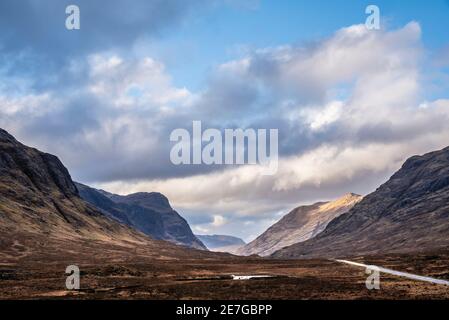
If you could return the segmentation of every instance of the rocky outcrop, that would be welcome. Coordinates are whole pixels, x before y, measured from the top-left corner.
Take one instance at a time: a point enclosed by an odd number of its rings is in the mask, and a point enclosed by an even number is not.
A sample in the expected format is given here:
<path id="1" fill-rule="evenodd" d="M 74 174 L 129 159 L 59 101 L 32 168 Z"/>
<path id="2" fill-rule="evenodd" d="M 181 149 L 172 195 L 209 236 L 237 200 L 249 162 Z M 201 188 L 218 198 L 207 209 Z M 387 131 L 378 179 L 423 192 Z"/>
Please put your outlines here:
<path id="1" fill-rule="evenodd" d="M 267 256 L 278 250 L 296 243 L 302 242 L 314 237 L 323 231 L 330 221 L 351 209 L 354 205 L 362 199 L 362 196 L 350 193 L 332 202 L 321 202 L 306 206 L 301 206 L 296 208 L 286 215 L 279 221 L 269 228 L 261 235 L 253 241 L 238 250 L 237 253 L 241 255 L 251 255 L 256 254 L 262 256 Z"/>
<path id="2" fill-rule="evenodd" d="M 348 212 L 333 220 L 321 234 L 314 238 L 302 243 L 296 244 L 278 251 L 272 256 L 279 258 L 328 257 L 339 257 L 374 254 L 417 252 L 426 250 L 447 248 L 449 241 L 449 147 L 445 149 L 420 156 L 415 156 L 407 160 L 400 169 L 384 184 L 374 192 L 368 195 Z"/>

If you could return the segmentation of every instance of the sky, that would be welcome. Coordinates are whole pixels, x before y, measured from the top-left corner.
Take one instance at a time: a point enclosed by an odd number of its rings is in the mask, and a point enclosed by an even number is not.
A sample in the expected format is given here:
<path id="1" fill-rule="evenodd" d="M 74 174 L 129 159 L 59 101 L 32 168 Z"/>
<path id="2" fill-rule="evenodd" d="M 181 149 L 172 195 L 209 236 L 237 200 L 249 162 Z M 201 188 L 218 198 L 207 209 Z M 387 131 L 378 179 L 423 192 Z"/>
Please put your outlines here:
<path id="1" fill-rule="evenodd" d="M 250 241 L 296 206 L 339 197 L 348 192 L 366 194 L 373 191 L 399 168 L 406 158 L 449 146 L 449 0 L 422 1 L 302 0 L 136 0 L 132 2 L 89 0 L 1 0 L 0 5 L 0 126 L 24 143 L 58 156 L 68 168 L 74 180 L 120 194 L 157 191 L 165 194 L 175 209 L 188 220 L 195 232 L 201 234 L 231 234 Z M 170 161 L 170 133 L 177 128 L 191 129 L 193 120 L 200 120 L 205 128 L 236 128 L 279 129 L 279 168 L 276 175 L 261 176 L 260 167 L 252 165 L 241 166 L 173 165 Z M 365 8 L 371 3 L 380 7 L 381 30 L 367 30 Z M 65 9 L 70 3 L 80 7 L 81 30 L 67 30 Z"/>

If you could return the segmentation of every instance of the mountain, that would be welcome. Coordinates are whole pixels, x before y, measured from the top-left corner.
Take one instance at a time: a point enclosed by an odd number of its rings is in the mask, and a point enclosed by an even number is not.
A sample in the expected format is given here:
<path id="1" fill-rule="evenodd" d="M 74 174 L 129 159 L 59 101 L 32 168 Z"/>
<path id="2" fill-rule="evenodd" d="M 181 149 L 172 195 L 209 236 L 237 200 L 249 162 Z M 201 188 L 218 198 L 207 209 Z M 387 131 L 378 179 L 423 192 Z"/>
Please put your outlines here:
<path id="1" fill-rule="evenodd" d="M 95 189 L 79 183 L 75 183 L 82 198 L 102 211 L 104 214 L 140 231 L 145 234 L 150 236 L 155 239 L 169 241 L 173 243 L 198 249 L 207 250 L 204 245 L 192 232 L 186 220 L 179 215 L 170 205 L 168 200 L 164 195 L 155 192 L 149 193 L 138 193 L 122 196 Z"/>
<path id="2" fill-rule="evenodd" d="M 0 260 L 3 264 L 20 259 L 29 259 L 30 263 L 38 261 L 56 261 L 63 257 L 73 257 L 74 262 L 84 257 L 91 261 L 101 256 L 109 257 L 109 261 L 113 261 L 113 256 L 118 253 L 136 258 L 142 253 L 146 256 L 169 257 L 177 258 L 181 256 L 203 255 L 196 250 L 187 250 L 164 241 L 155 240 L 108 217 L 95 207 L 81 199 L 68 171 L 56 156 L 25 146 L 5 131 L 0 128 Z"/>
<path id="3" fill-rule="evenodd" d="M 206 246 L 206 247 L 212 251 L 221 252 L 225 252 L 234 253 L 241 247 L 245 245 L 245 242 L 241 239 L 237 237 L 225 235 L 196 235 Z"/>
<path id="4" fill-rule="evenodd" d="M 323 231 L 330 221 L 351 209 L 354 205 L 363 198 L 359 195 L 350 193 L 334 201 L 328 202 L 319 202 L 312 205 L 298 207 L 294 209 L 253 241 L 238 250 L 237 253 L 241 255 L 249 255 L 256 254 L 262 256 L 267 256 L 278 250 L 296 243 L 302 242 L 314 237 Z"/>
<path id="5" fill-rule="evenodd" d="M 272 255 L 277 258 L 330 257 L 340 257 L 384 253 L 407 253 L 446 248 L 449 244 L 449 147 L 442 150 L 429 153 L 422 156 L 414 156 L 407 160 L 399 170 L 388 181 L 366 197 L 345 214 L 333 220 L 323 233 L 312 239 L 280 250 Z"/>

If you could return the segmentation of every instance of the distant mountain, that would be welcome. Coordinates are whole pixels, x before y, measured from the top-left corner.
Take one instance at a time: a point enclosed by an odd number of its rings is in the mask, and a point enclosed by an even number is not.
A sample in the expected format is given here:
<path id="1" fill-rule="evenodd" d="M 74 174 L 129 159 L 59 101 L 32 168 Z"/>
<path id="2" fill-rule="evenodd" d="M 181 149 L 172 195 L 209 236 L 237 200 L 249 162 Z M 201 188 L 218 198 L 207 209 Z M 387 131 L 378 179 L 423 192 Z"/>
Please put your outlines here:
<path id="1" fill-rule="evenodd" d="M 172 209 L 167 198 L 163 195 L 155 192 L 149 193 L 137 193 L 126 196 L 121 196 L 104 191 L 95 189 L 79 183 L 75 183 L 82 198 L 102 211 L 104 214 L 138 230 L 156 239 L 169 241 L 173 243 L 198 249 L 207 250 L 203 244 L 193 233 L 186 220 L 180 216 L 177 212 Z"/>
<path id="2" fill-rule="evenodd" d="M 267 256 L 284 247 L 297 243 L 302 242 L 314 237 L 323 231 L 330 221 L 351 209 L 354 205 L 362 199 L 362 196 L 350 193 L 332 202 L 319 202 L 312 205 L 297 207 L 268 229 L 261 235 L 253 241 L 238 250 L 237 253 L 241 255 L 251 255 L 255 254 L 263 256 Z"/>
<path id="3" fill-rule="evenodd" d="M 5 131 L 0 128 L 0 262 L 15 261 L 44 253 L 46 261 L 57 261 L 62 255 L 73 257 L 74 262 L 83 255 L 95 260 L 94 250 L 101 255 L 108 250 L 115 252 L 140 252 L 157 256 L 178 256 L 186 251 L 164 241 L 156 241 L 133 229 L 123 225 L 108 217 L 95 207 L 82 200 L 68 171 L 56 156 L 25 146 Z"/>
<path id="4" fill-rule="evenodd" d="M 384 184 L 375 191 L 367 196 L 348 212 L 333 220 L 321 234 L 314 238 L 302 243 L 296 244 L 278 251 L 272 255 L 277 258 L 330 257 L 339 257 L 374 254 L 417 252 L 433 249 L 447 248 L 449 244 L 449 147 L 442 150 L 429 153 L 422 156 L 414 156 L 407 160 L 400 169 Z"/>
<path id="5" fill-rule="evenodd" d="M 236 252 L 236 250 L 245 245 L 245 242 L 241 239 L 237 237 L 225 235 L 196 235 L 206 246 L 206 247 L 212 251 L 221 252 L 227 252 L 232 253 Z"/>

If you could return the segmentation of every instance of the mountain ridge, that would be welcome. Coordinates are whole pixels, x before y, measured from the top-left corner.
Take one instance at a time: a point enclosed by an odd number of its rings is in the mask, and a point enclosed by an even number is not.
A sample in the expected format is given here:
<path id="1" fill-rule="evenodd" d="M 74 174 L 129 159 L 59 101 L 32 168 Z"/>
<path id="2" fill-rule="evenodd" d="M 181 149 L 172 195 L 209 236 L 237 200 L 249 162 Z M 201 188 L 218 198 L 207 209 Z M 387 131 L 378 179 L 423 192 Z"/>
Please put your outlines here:
<path id="1" fill-rule="evenodd" d="M 292 210 L 269 228 L 253 241 L 238 250 L 237 253 L 243 255 L 251 255 L 255 254 L 263 256 L 267 256 L 284 247 L 300 242 L 302 242 L 314 237 L 325 229 L 328 223 L 340 215 L 348 211 L 354 205 L 362 199 L 362 196 L 353 193 L 349 193 L 333 201 L 319 202 L 309 205 L 299 206 Z"/>
<path id="2" fill-rule="evenodd" d="M 168 241 L 176 244 L 203 250 L 207 250 L 206 246 L 194 235 L 187 221 L 172 208 L 167 197 L 160 193 L 156 192 L 147 193 L 143 192 L 135 193 L 124 196 L 111 193 L 103 190 L 99 190 L 80 183 L 75 183 L 78 189 L 82 198 L 103 211 L 106 215 L 134 228 L 155 239 Z"/>

